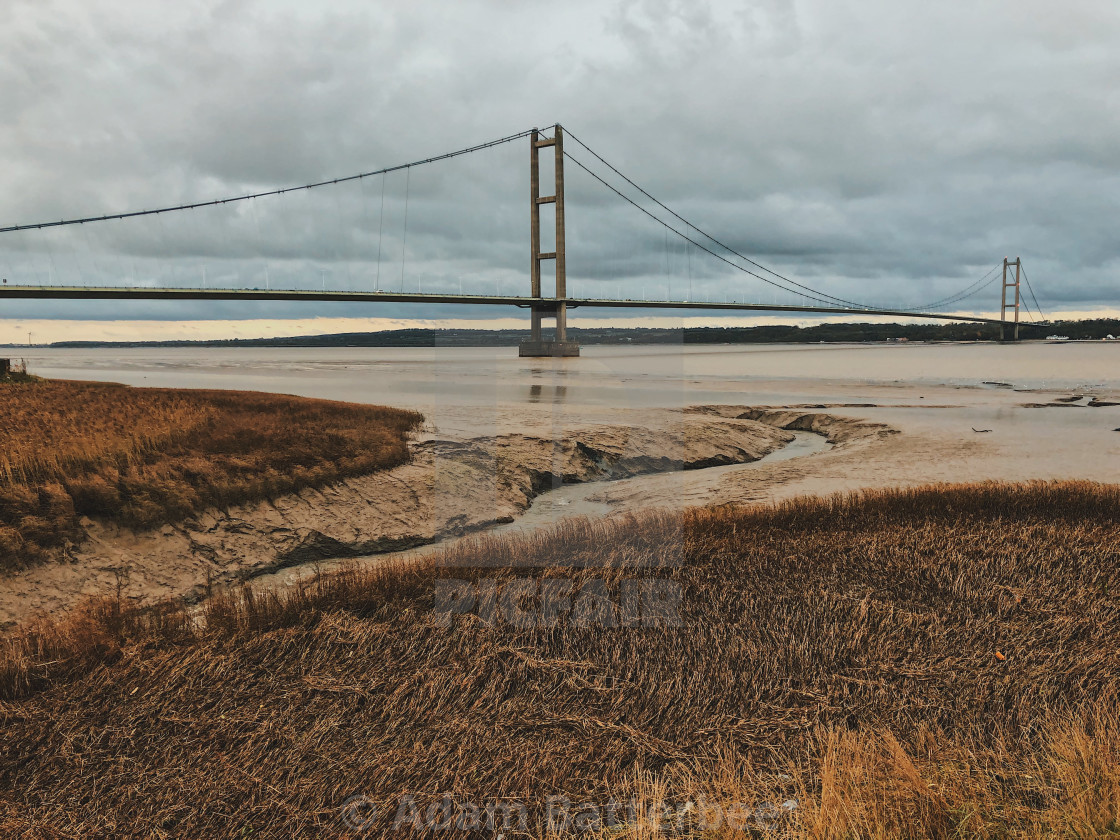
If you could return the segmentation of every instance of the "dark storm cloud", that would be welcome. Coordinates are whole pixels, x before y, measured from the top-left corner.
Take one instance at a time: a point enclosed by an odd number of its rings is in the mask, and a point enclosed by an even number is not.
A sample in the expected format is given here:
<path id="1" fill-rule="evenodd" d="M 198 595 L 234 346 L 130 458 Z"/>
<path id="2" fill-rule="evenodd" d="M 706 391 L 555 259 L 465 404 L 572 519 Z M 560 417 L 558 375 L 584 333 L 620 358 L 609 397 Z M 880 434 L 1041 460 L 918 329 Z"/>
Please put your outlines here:
<path id="1" fill-rule="evenodd" d="M 1006 255 L 1022 255 L 1045 306 L 1114 307 L 1120 251 L 1115 235 L 1120 178 L 1119 10 L 1104 1 L 899 4 L 887 0 L 729 3 L 662 0 L 616 2 L 297 3 L 293 2 L 93 3 L 15 1 L 0 35 L 0 79 L 5 117 L 0 127 L 0 225 L 157 206 L 308 182 L 403 163 L 557 119 L 656 195 L 739 250 L 801 281 L 842 297 L 901 305 L 925 303 L 966 287 Z M 346 185 L 211 210 L 0 238 L 0 272 L 16 281 L 366 288 L 520 292 L 527 284 L 527 142 L 521 141 L 464 158 Z M 568 166 L 569 262 L 572 294 L 630 297 L 649 294 L 788 302 L 793 300 L 670 236 L 582 172 Z M 8 307 L 9 317 L 235 318 L 340 315 L 339 307 L 134 304 L 26 304 Z M 416 310 L 384 306 L 369 314 L 406 317 Z M 969 303 L 990 310 L 995 288 Z M 482 314 L 433 308 L 424 317 Z M 593 158 L 570 141 L 569 152 L 590 166 Z"/>

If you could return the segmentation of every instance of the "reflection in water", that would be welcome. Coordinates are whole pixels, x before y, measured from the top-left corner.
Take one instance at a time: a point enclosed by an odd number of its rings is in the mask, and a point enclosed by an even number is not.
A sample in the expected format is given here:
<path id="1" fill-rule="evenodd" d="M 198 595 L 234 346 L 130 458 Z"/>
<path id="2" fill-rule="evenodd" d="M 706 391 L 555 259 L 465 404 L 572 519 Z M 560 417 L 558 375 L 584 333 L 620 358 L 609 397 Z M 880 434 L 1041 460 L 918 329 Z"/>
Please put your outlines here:
<path id="1" fill-rule="evenodd" d="M 567 386 L 563 385 L 553 386 L 543 386 L 539 384 L 532 384 L 529 388 L 529 393 L 528 402 L 531 403 L 551 402 L 553 404 L 562 404 L 566 402 L 567 396 Z M 542 397 L 549 393 L 552 397 L 546 397 L 542 401 Z"/>

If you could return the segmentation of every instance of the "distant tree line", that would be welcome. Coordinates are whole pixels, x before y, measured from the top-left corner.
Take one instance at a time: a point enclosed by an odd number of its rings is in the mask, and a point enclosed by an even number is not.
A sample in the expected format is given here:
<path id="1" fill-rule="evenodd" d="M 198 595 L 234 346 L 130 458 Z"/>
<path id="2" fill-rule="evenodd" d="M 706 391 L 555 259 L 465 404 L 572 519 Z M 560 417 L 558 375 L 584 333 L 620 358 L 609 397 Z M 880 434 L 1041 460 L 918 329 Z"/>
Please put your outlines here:
<path id="1" fill-rule="evenodd" d="M 662 344 L 730 344 L 912 341 L 999 341 L 999 327 L 991 324 L 947 322 L 939 324 L 857 323 L 829 323 L 803 327 L 794 325 L 768 325 L 749 327 L 630 328 L 569 328 L 569 337 L 584 345 Z M 404 329 L 397 330 L 251 339 L 123 342 L 73 341 L 56 342 L 50 346 L 63 348 L 173 346 L 248 347 L 405 347 L 462 346 L 514 346 L 529 337 L 529 330 Z M 1110 335 L 1120 336 L 1120 319 L 1096 319 L 1077 321 L 1056 321 L 1041 325 L 1026 323 L 1020 325 L 1020 339 L 1035 341 L 1056 333 L 1074 339 L 1102 339 Z"/>

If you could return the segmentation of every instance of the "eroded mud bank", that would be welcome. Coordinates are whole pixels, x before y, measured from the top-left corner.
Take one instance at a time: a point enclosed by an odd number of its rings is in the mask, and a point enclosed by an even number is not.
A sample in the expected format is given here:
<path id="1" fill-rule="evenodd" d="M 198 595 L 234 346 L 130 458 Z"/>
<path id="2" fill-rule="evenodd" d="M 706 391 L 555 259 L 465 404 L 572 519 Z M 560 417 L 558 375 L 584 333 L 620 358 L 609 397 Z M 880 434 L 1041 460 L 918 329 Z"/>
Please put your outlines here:
<path id="1" fill-rule="evenodd" d="M 727 406 L 700 406 L 683 411 L 652 410 L 635 417 L 633 424 L 593 425 L 571 431 L 558 440 L 525 433 L 462 440 L 432 439 L 415 443 L 412 464 L 254 505 L 206 512 L 185 522 L 142 533 L 87 520 L 83 523 L 89 538 L 53 564 L 36 567 L 0 581 L 0 624 L 18 623 L 36 612 L 67 610 L 87 595 L 120 592 L 129 599 L 142 603 L 168 597 L 200 598 L 208 584 L 227 583 L 318 560 L 376 554 L 425 544 L 515 519 L 540 494 L 566 483 L 606 481 L 654 473 L 753 462 L 791 441 L 790 428 L 826 434 L 834 444 L 881 431 L 879 426 L 816 413 Z"/>

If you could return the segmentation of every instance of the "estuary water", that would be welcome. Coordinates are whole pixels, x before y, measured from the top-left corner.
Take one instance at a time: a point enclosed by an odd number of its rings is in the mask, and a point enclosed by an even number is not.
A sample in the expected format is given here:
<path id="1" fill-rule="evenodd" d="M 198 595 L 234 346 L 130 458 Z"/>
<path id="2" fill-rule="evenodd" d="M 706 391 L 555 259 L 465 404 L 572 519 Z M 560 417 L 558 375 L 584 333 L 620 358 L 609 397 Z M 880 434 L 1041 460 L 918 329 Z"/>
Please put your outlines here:
<path id="1" fill-rule="evenodd" d="M 484 433 L 529 422 L 584 422 L 614 415 L 619 408 L 677 407 L 708 402 L 731 402 L 755 405 L 829 401 L 896 404 L 910 400 L 913 389 L 958 396 L 962 390 L 1057 393 L 1080 392 L 1109 396 L 1120 394 L 1120 341 L 1010 344 L 891 344 L 586 346 L 580 359 L 519 359 L 514 348 L 129 348 L 67 349 L 31 348 L 11 353 L 25 357 L 32 372 L 55 378 L 114 381 L 132 385 L 265 391 L 414 408 L 450 431 Z"/>
<path id="2" fill-rule="evenodd" d="M 1046 478 L 1120 479 L 1120 408 L 1106 405 L 1120 400 L 1120 342 L 1036 342 L 1017 344 L 882 344 L 585 346 L 579 359 L 521 359 L 514 348 L 173 348 L 27 349 L 29 370 L 48 377 L 121 382 L 132 385 L 255 390 L 413 408 L 426 415 L 426 437 L 468 437 L 523 432 L 561 437 L 567 430 L 601 422 L 641 423 L 643 410 L 705 404 L 765 406 L 823 406 L 822 411 L 885 423 L 902 432 L 910 447 L 895 444 L 846 466 L 842 475 L 827 477 L 823 457 L 817 481 L 784 482 L 792 490 L 822 491 L 911 481 Z"/>

